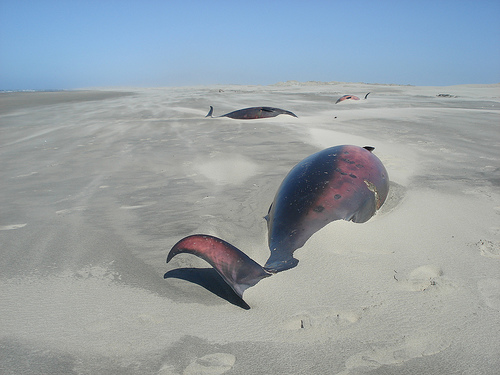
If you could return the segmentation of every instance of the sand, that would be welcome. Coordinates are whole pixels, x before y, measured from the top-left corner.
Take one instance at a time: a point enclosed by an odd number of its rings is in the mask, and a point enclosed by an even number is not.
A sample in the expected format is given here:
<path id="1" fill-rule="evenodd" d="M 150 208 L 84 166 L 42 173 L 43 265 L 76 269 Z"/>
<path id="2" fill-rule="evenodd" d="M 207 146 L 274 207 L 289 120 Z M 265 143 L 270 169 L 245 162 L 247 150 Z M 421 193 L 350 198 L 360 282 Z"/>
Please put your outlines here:
<path id="1" fill-rule="evenodd" d="M 355 83 L 287 82 L 268 86 L 222 86 L 139 89 L 107 89 L 54 93 L 0 93 L 0 317 L 0 374 L 494 374 L 500 366 L 500 84 L 422 87 Z M 191 281 L 162 277 L 166 272 L 185 267 L 200 267 L 199 275 L 211 275 L 207 262 L 185 253 L 166 264 L 167 251 L 182 237 L 196 233 L 215 234 L 236 246 L 262 265 L 269 255 L 265 215 L 284 176 L 299 160 L 323 148 L 342 144 L 371 145 L 388 170 L 391 181 L 390 196 L 380 211 L 366 223 L 334 222 L 315 234 L 295 255 L 300 262 L 296 268 L 269 277 L 246 291 L 243 297 L 252 309 L 246 310 Z M 249 121 L 220 118 L 204 118 L 212 104 L 216 115 L 251 106 L 271 106 L 293 111 L 299 118 L 287 116 Z M 368 100 L 334 102 L 345 93 L 363 97 L 369 91 Z"/>

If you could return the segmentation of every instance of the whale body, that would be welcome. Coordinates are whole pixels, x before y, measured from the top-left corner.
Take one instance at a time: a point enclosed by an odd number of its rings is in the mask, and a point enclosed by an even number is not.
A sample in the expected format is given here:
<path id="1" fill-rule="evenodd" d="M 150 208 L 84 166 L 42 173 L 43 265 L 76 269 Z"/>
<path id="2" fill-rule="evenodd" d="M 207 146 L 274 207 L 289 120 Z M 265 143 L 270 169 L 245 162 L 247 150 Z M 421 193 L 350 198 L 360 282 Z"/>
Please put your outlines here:
<path id="1" fill-rule="evenodd" d="M 371 152 L 373 148 L 344 145 L 329 148 L 309 156 L 296 165 L 283 180 L 270 207 L 268 217 L 268 239 L 271 255 L 263 268 L 271 272 L 279 272 L 296 266 L 298 262 L 292 255 L 295 250 L 303 246 L 312 235 L 330 222 L 341 219 L 358 223 L 367 222 L 383 204 L 389 191 L 389 180 L 387 172 L 381 161 Z"/>
<path id="2" fill-rule="evenodd" d="M 289 116 L 297 117 L 294 113 L 289 111 L 278 108 L 270 107 L 252 107 L 234 111 L 217 117 L 227 117 L 235 119 L 254 119 L 275 117 L 281 114 L 291 115 Z M 213 108 L 211 105 L 209 112 L 205 117 L 213 117 Z"/>
<path id="3" fill-rule="evenodd" d="M 245 290 L 271 275 L 297 266 L 298 260 L 293 257 L 293 253 L 304 245 L 311 236 L 332 221 L 341 220 L 363 223 L 370 219 L 383 204 L 387 197 L 389 189 L 389 178 L 386 170 L 381 161 L 372 153 L 374 147 L 361 147 L 349 145 L 342 145 L 325 149 L 307 157 L 292 168 L 281 184 L 270 207 L 266 218 L 268 226 L 268 243 L 271 254 L 263 268 L 236 247 L 214 236 L 199 234 L 186 237 L 173 246 L 167 258 L 167 263 L 176 255 L 182 253 L 191 253 L 207 261 L 222 277 L 241 299 Z"/>

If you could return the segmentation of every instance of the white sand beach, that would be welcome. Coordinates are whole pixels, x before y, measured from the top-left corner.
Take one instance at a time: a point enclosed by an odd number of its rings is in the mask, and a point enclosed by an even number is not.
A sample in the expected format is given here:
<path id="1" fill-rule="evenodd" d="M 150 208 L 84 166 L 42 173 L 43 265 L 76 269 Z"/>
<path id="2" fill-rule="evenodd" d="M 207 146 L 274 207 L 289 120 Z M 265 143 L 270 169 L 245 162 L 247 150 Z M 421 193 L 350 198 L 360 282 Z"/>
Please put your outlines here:
<path id="1" fill-rule="evenodd" d="M 500 84 L 427 87 L 356 83 L 286 82 L 268 86 L 227 85 L 169 88 L 134 88 L 49 92 L 0 93 L 0 373 L 5 374 L 373 374 L 496 374 L 500 365 Z M 295 255 L 299 266 L 266 278 L 245 292 L 244 299 L 252 309 L 246 310 L 197 283 L 163 274 L 179 268 L 200 268 L 200 275 L 209 275 L 207 262 L 189 254 L 180 254 L 167 264 L 168 250 L 183 237 L 201 232 L 225 239 L 263 266 L 269 255 L 265 215 L 283 178 L 298 161 L 323 148 L 346 144 L 375 147 L 374 154 L 383 161 L 391 181 L 388 199 L 376 215 L 364 224 L 335 221 L 316 233 Z M 212 104 L 215 116 L 246 107 L 261 106 L 280 107 L 297 115 L 254 120 L 204 117 Z M 358 95 L 362 100 L 334 102 L 344 94 Z"/>

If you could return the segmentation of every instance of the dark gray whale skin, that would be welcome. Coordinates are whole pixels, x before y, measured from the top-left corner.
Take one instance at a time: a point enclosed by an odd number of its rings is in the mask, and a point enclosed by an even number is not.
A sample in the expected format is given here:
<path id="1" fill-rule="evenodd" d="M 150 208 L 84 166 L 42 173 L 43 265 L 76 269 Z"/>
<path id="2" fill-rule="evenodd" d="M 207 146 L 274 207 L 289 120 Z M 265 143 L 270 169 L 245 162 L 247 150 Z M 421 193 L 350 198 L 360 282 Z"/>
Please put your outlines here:
<path id="1" fill-rule="evenodd" d="M 295 267 L 298 262 L 293 256 L 293 252 L 304 245 L 311 236 L 330 222 L 341 219 L 358 223 L 362 223 L 371 218 L 384 202 L 389 190 L 389 180 L 387 172 L 381 161 L 371 152 L 373 148 L 364 148 L 356 146 L 344 145 L 325 149 L 306 158 L 295 166 L 284 179 L 277 193 L 266 217 L 268 224 L 268 239 L 271 255 L 263 268 L 273 273 Z"/>
<path id="2" fill-rule="evenodd" d="M 386 170 L 381 161 L 372 153 L 373 147 L 362 147 L 347 145 L 342 145 L 325 149 L 306 158 L 293 167 L 282 182 L 266 217 L 268 228 L 268 243 L 271 254 L 263 268 L 236 247 L 214 236 L 199 234 L 186 237 L 178 242 L 168 254 L 167 263 L 178 253 L 188 253 L 196 255 L 211 264 L 238 296 L 242 297 L 244 291 L 272 274 L 295 267 L 299 261 L 293 257 L 294 251 L 302 247 L 311 236 L 330 222 L 341 219 L 360 223 L 368 221 L 382 205 L 387 197 L 389 189 L 389 178 Z"/>
<path id="3" fill-rule="evenodd" d="M 268 107 L 252 107 L 234 111 L 217 117 L 227 117 L 235 119 L 254 119 L 275 117 L 281 114 L 291 115 L 289 116 L 297 117 L 295 114 L 289 111 L 278 108 Z M 211 105 L 209 112 L 205 117 L 213 117 L 213 108 Z"/>

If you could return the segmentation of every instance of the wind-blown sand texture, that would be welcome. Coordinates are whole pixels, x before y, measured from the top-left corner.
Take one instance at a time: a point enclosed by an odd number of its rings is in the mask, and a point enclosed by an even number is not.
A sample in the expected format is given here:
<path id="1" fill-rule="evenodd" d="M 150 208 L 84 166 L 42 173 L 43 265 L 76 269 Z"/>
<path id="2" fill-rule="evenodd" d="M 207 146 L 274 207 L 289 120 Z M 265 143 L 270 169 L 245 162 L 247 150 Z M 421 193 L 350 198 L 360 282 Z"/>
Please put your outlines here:
<path id="1" fill-rule="evenodd" d="M 288 82 L 269 86 L 226 86 L 82 91 L 54 93 L 0 93 L 0 252 L 0 372 L 4 374 L 425 374 L 495 374 L 500 366 L 500 85 L 470 85 L 443 87 Z M 251 310 L 244 310 L 195 283 L 177 278 L 162 278 L 165 272 L 182 267 L 208 268 L 207 262 L 185 253 L 165 264 L 169 249 L 182 237 L 197 233 L 213 234 L 235 245 L 262 266 L 269 255 L 265 215 L 283 178 L 298 161 L 321 149 L 340 144 L 370 145 L 385 165 L 392 183 L 387 203 L 368 223 L 334 222 L 315 234 L 295 255 L 301 261 L 297 267 L 265 279 L 244 293 Z M 285 108 L 298 115 L 255 120 L 204 119 L 210 104 L 221 113 L 258 105 Z M 369 91 L 368 99 L 334 104 L 346 92 L 362 97 Z"/>

